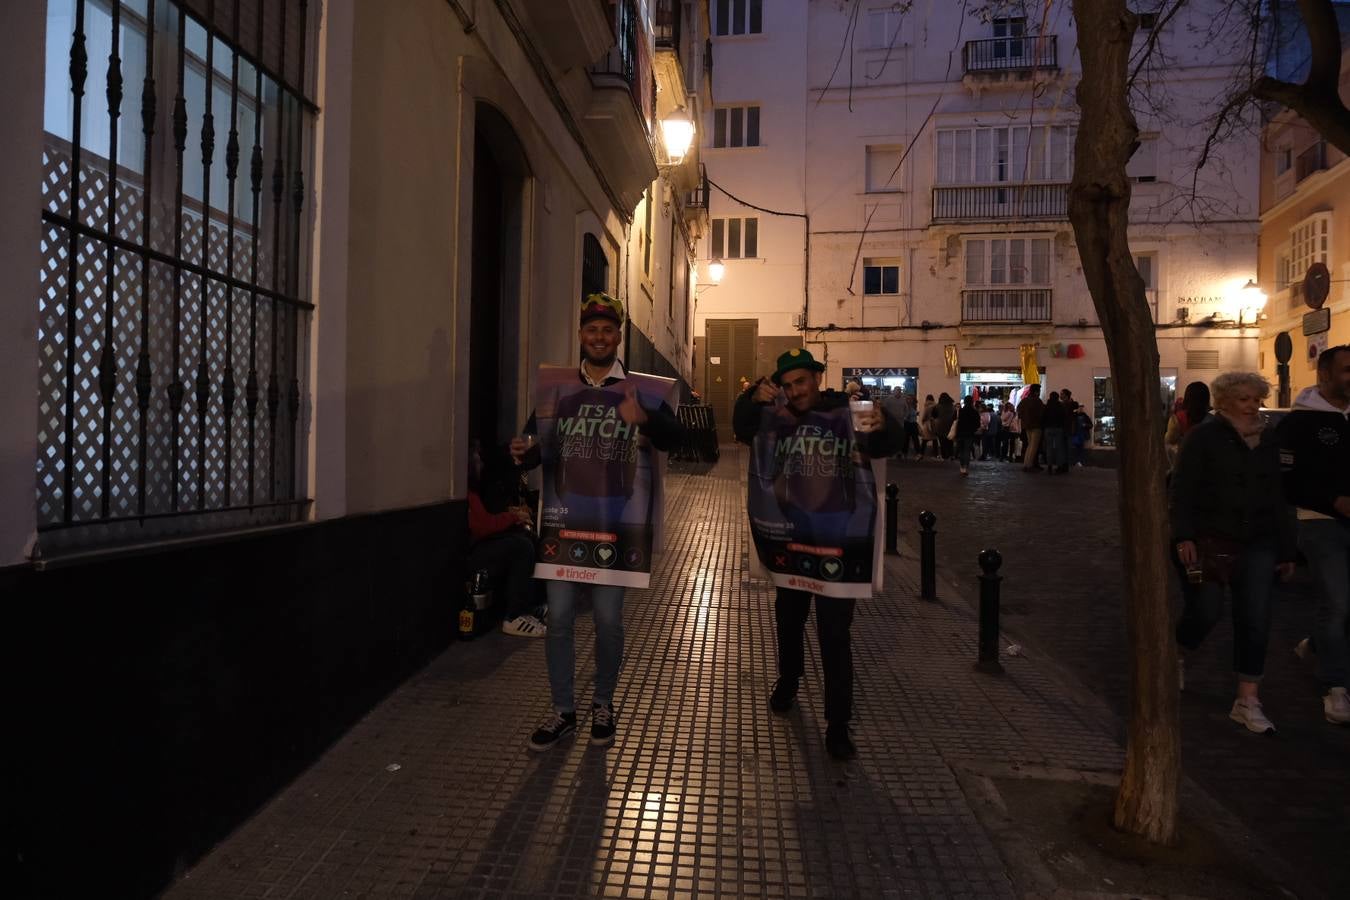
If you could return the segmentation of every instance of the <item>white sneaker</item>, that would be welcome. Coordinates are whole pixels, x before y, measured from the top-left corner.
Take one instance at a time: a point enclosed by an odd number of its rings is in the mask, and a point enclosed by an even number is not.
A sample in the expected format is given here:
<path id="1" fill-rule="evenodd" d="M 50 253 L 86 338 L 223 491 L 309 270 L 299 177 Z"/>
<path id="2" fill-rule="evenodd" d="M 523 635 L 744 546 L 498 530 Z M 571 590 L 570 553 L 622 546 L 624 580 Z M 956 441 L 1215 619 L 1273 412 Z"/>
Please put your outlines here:
<path id="1" fill-rule="evenodd" d="M 502 630 L 505 634 L 526 637 L 545 637 L 547 633 L 547 627 L 532 615 L 522 615 L 503 622 Z"/>
<path id="2" fill-rule="evenodd" d="M 1297 657 L 1304 660 L 1310 659 L 1314 654 L 1310 639 L 1305 637 L 1295 645 L 1294 652 Z"/>
<path id="3" fill-rule="evenodd" d="M 1258 734 L 1273 734 L 1276 730 L 1274 725 L 1264 714 L 1259 700 L 1253 699 L 1236 699 L 1230 712 L 1230 719 L 1245 726 L 1248 730 Z"/>
<path id="4" fill-rule="evenodd" d="M 1345 687 L 1334 687 L 1323 698 L 1324 716 L 1329 723 L 1340 725 L 1350 724 L 1350 698 Z"/>

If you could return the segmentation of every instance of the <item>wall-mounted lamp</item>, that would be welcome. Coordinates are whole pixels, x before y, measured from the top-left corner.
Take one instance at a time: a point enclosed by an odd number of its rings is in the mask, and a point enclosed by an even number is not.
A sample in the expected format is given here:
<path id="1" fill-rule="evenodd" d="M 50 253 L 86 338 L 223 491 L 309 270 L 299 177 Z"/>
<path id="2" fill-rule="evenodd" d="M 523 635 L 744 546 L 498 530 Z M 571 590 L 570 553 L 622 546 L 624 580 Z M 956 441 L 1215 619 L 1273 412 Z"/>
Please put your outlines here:
<path id="1" fill-rule="evenodd" d="M 714 285 L 720 284 L 725 274 L 725 264 L 719 259 L 713 259 L 708 266 L 708 272 L 710 280 Z"/>
<path id="2" fill-rule="evenodd" d="M 683 107 L 679 107 L 661 122 L 663 141 L 670 165 L 677 165 L 682 161 L 692 144 L 695 132 L 695 124 Z"/>
<path id="3" fill-rule="evenodd" d="M 1241 305 L 1239 312 L 1239 326 L 1243 325 L 1244 319 L 1249 319 L 1253 324 L 1257 321 L 1268 300 L 1267 296 L 1260 288 L 1253 279 L 1249 279 L 1245 285 L 1240 289 Z"/>

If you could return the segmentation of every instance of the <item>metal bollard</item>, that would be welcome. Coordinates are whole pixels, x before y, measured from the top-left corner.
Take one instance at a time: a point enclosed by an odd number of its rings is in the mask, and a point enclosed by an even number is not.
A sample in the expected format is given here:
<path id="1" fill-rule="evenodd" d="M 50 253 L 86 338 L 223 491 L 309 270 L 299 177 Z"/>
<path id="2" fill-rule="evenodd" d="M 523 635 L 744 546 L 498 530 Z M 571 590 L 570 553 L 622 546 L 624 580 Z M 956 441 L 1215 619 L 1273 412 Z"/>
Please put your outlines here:
<path id="1" fill-rule="evenodd" d="M 998 573 L 1002 560 L 1001 554 L 995 549 L 984 549 L 977 558 L 982 571 L 980 577 L 979 626 L 979 652 L 976 670 L 993 674 L 1004 672 L 999 660 L 999 627 L 1000 585 L 1002 578 Z"/>
<path id="2" fill-rule="evenodd" d="M 921 528 L 921 599 L 933 601 L 937 600 L 935 581 L 935 540 L 936 534 L 934 527 L 936 520 L 935 514 L 930 511 L 925 510 L 920 513 L 918 518 Z"/>
<path id="3" fill-rule="evenodd" d="M 897 484 L 891 482 L 886 485 L 885 492 L 886 497 L 885 526 L 886 554 L 891 555 L 899 555 L 897 544 L 898 536 L 898 507 L 899 489 Z"/>

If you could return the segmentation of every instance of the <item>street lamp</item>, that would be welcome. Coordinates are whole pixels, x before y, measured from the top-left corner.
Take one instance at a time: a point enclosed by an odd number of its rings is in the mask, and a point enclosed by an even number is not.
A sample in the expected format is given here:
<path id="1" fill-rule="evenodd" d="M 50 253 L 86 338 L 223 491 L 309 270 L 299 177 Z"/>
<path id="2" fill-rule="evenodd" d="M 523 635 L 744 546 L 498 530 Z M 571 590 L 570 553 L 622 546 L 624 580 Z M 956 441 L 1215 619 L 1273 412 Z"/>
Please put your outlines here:
<path id="1" fill-rule="evenodd" d="M 1250 277 L 1246 284 L 1240 289 L 1241 305 L 1239 320 L 1240 325 L 1246 312 L 1250 310 L 1252 322 L 1256 321 L 1267 302 L 1267 296 Z"/>
<path id="2" fill-rule="evenodd" d="M 710 280 L 714 285 L 719 284 L 722 280 L 725 274 L 725 266 L 721 259 L 712 259 L 708 266 L 708 272 Z"/>
<path id="3" fill-rule="evenodd" d="M 670 164 L 675 165 L 681 162 L 692 144 L 695 131 L 695 124 L 686 111 L 681 106 L 661 122 L 663 141 Z"/>

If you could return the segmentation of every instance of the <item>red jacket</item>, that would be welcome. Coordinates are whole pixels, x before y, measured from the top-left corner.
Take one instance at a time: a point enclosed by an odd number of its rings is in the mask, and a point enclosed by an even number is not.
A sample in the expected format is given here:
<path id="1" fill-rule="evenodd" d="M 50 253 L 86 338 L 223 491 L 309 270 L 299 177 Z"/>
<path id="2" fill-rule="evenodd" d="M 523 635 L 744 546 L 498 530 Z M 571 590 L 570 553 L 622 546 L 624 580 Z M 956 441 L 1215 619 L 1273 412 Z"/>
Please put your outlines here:
<path id="1" fill-rule="evenodd" d="M 469 510 L 469 524 L 472 541 L 478 542 L 506 531 L 518 525 L 520 521 L 514 513 L 508 511 L 496 514 L 490 513 L 486 508 L 477 492 L 471 490 L 468 494 Z"/>

